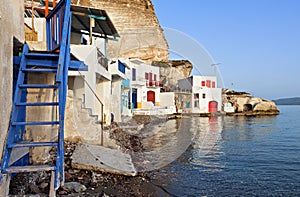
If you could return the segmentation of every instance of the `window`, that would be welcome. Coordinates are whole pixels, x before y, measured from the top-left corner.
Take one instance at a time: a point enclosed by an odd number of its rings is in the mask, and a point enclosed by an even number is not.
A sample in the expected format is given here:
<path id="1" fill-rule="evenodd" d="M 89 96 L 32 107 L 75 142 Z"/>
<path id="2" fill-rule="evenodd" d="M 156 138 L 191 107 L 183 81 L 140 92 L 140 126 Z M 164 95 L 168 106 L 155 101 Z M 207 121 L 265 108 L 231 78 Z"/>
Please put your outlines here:
<path id="1" fill-rule="evenodd" d="M 132 81 L 136 81 L 136 69 L 134 68 L 132 68 Z"/>
<path id="2" fill-rule="evenodd" d="M 125 74 L 125 65 L 120 61 L 118 61 L 118 70 L 124 74 Z"/>
<path id="3" fill-rule="evenodd" d="M 206 80 L 206 86 L 209 88 L 211 88 L 211 80 Z"/>
<path id="4" fill-rule="evenodd" d="M 154 74 L 154 81 L 156 81 L 156 74 Z"/>
<path id="5" fill-rule="evenodd" d="M 194 94 L 194 107 L 197 107 L 198 109 L 199 105 L 199 93 L 195 93 L 197 94 Z"/>
<path id="6" fill-rule="evenodd" d="M 190 108 L 190 102 L 186 102 L 186 108 Z"/>
<path id="7" fill-rule="evenodd" d="M 201 84 L 202 87 L 205 87 L 205 81 L 202 81 Z"/>
<path id="8" fill-rule="evenodd" d="M 216 84 L 214 80 L 212 83 L 212 88 L 215 88 L 216 85 L 214 84 Z"/>
<path id="9" fill-rule="evenodd" d="M 206 98 L 206 94 L 202 94 L 202 98 L 205 99 Z"/>
<path id="10" fill-rule="evenodd" d="M 145 78 L 147 81 L 149 76 L 148 73 L 145 73 Z"/>

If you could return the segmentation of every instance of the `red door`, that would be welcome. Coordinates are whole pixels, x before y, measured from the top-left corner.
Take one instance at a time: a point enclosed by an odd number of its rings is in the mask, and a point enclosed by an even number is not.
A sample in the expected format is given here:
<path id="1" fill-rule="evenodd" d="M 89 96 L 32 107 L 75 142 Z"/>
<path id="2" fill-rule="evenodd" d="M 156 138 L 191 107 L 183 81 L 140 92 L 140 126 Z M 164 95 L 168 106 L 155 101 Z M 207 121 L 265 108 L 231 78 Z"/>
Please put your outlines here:
<path id="1" fill-rule="evenodd" d="M 214 113 L 217 112 L 218 104 L 216 101 L 210 101 L 209 104 L 209 111 L 210 113 Z"/>
<path id="2" fill-rule="evenodd" d="M 148 91 L 147 94 L 147 101 L 149 102 L 153 102 L 155 105 L 155 92 L 153 91 Z"/>

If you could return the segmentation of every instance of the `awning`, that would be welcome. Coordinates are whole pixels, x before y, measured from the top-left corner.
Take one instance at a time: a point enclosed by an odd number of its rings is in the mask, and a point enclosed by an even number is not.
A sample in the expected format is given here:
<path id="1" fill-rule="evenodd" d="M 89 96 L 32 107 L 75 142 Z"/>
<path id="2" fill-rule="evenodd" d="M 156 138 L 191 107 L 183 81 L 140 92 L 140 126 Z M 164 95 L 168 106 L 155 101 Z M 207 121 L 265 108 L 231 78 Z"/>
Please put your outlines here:
<path id="1" fill-rule="evenodd" d="M 97 37 L 101 37 L 114 38 L 120 37 L 118 33 L 110 19 L 105 10 L 102 10 L 98 9 L 72 5 L 71 7 L 72 17 L 72 30 L 73 32 L 84 33 L 89 34 L 90 28 L 90 18 L 93 18 L 95 22 L 95 26 L 92 28 L 93 36 Z"/>

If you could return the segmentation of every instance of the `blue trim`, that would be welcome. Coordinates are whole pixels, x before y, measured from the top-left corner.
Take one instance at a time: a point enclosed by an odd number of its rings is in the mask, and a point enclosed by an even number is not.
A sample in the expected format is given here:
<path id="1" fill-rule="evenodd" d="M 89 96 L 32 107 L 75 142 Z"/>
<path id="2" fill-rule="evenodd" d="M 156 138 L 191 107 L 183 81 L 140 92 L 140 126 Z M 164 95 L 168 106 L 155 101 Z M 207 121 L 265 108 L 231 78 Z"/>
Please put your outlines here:
<path id="1" fill-rule="evenodd" d="M 125 70 L 126 66 L 119 60 L 118 61 L 118 70 L 124 74 L 125 74 Z"/>

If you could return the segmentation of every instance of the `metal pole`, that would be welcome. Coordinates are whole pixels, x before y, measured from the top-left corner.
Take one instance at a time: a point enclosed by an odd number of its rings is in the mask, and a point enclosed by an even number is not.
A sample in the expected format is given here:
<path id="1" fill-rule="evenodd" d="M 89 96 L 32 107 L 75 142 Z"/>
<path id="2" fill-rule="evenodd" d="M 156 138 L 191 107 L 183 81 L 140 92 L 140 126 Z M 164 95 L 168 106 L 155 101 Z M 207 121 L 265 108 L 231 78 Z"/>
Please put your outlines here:
<path id="1" fill-rule="evenodd" d="M 48 11 L 49 4 L 49 0 L 46 0 L 45 5 L 45 17 L 49 16 L 48 15 L 49 9 Z"/>
<path id="2" fill-rule="evenodd" d="M 93 42 L 91 41 L 93 41 L 92 36 L 92 29 L 94 25 L 94 19 L 92 18 L 90 18 L 90 36 L 89 34 L 90 38 L 90 44 L 91 46 Z"/>
<path id="3" fill-rule="evenodd" d="M 31 4 L 32 8 L 32 32 L 34 35 L 35 31 L 34 20 L 34 1 L 32 0 Z"/>

